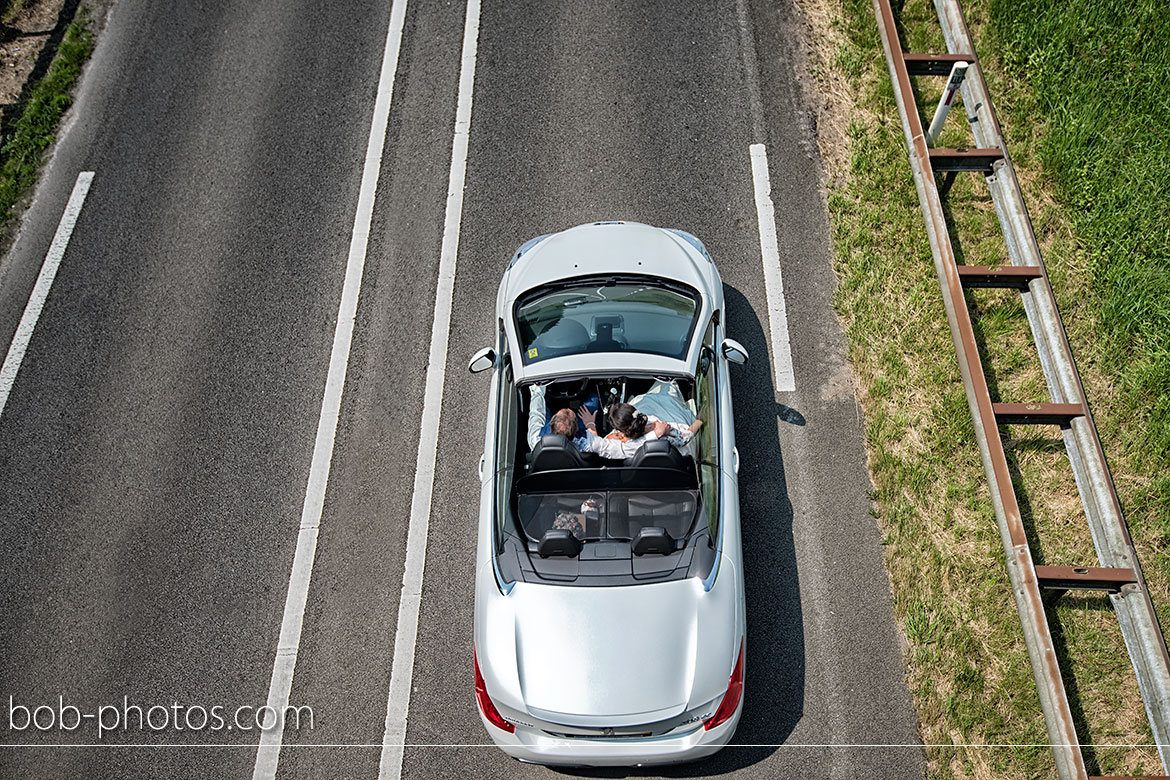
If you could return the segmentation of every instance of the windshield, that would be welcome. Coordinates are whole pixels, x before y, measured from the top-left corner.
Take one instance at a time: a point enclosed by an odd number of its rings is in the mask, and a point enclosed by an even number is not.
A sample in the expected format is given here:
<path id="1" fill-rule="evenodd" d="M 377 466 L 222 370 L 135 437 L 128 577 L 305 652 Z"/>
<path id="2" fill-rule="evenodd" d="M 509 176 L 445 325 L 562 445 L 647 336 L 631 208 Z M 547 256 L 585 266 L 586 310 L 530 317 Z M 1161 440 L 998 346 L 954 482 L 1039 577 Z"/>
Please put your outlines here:
<path id="1" fill-rule="evenodd" d="M 694 327 L 698 308 L 698 296 L 694 293 L 633 281 L 596 280 L 579 283 L 573 287 L 539 291 L 521 300 L 517 307 L 516 316 L 524 363 L 529 364 L 554 357 L 590 352 L 612 352 L 627 351 L 660 355 L 683 359 Z"/>

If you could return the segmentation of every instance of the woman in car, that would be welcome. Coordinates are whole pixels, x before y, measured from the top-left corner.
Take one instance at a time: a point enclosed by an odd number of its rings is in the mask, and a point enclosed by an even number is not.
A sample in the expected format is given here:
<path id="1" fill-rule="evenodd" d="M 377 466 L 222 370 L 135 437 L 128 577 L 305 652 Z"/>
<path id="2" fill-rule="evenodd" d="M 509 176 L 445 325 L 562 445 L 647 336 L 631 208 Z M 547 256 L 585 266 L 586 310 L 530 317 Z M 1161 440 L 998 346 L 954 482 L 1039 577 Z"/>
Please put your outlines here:
<path id="1" fill-rule="evenodd" d="M 579 409 L 578 414 L 585 426 L 586 440 L 580 448 L 585 452 L 593 452 L 607 459 L 622 460 L 632 457 L 646 441 L 667 437 L 677 448 L 685 447 L 699 423 L 692 426 L 670 424 L 638 412 L 629 402 L 612 406 L 606 416 L 612 432 L 604 438 L 598 436 L 596 426 L 596 413 L 586 408 Z"/>

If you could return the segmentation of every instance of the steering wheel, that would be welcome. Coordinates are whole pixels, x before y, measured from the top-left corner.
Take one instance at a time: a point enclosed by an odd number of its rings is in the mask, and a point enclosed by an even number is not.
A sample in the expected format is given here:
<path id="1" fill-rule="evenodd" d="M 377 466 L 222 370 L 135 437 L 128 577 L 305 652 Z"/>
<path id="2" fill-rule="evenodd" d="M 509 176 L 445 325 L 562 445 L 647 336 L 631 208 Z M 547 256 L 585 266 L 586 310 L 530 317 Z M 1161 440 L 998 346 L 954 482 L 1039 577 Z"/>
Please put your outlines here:
<path id="1" fill-rule="evenodd" d="M 546 391 L 546 397 L 552 401 L 567 402 L 578 398 L 584 394 L 587 389 L 589 380 L 587 379 L 576 380 L 558 381 L 550 385 Z"/>

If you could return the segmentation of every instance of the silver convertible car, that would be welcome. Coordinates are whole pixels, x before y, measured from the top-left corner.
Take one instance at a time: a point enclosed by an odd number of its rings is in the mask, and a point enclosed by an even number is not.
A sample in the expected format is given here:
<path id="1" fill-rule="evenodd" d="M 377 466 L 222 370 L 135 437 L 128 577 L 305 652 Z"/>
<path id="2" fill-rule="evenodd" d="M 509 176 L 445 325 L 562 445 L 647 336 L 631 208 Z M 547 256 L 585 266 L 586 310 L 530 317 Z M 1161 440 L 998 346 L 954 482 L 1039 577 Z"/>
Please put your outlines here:
<path id="1" fill-rule="evenodd" d="M 746 648 L 744 590 L 729 364 L 746 362 L 744 347 L 725 337 L 724 298 L 719 274 L 700 240 L 685 232 L 626 222 L 599 222 L 532 239 L 516 251 L 498 292 L 496 345 L 477 352 L 469 366 L 472 372 L 492 371 L 476 555 L 474 631 L 475 687 L 480 714 L 490 737 L 508 754 L 524 761 L 576 766 L 643 765 L 690 761 L 715 753 L 732 739 L 742 708 Z M 672 426 L 671 435 L 640 437 L 624 459 L 603 459 L 569 435 L 548 432 L 547 419 L 563 408 L 597 410 L 598 440 L 606 436 L 605 410 L 623 402 Z"/>

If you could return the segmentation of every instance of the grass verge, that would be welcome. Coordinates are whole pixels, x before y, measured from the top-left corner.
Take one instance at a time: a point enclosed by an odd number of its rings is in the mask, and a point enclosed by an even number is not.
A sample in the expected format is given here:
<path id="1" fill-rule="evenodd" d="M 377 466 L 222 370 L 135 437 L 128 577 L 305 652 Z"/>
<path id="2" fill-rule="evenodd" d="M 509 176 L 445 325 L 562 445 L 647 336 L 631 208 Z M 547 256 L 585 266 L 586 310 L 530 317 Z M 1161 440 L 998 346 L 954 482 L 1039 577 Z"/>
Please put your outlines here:
<path id="1" fill-rule="evenodd" d="M 917 706 L 931 777 L 1033 778 L 1054 775 L 1047 738 L 942 303 L 870 0 L 804 0 L 821 55 L 816 74 L 840 105 L 834 112 L 846 155 L 827 153 L 838 279 L 837 303 L 866 415 L 870 468 L 897 618 L 907 639 L 907 681 Z M 1166 362 L 1170 335 L 1170 291 L 1165 269 L 1170 220 L 1158 196 L 1170 188 L 1170 143 L 1151 130 L 1168 103 L 1165 42 L 1170 29 L 1150 8 L 1134 10 L 1111 2 L 1093 9 L 1033 0 L 966 0 L 964 7 L 1008 142 L 1162 624 L 1169 617 L 1170 460 Z M 1131 775 L 1160 770 L 1152 740 L 1117 623 L 1105 596 L 1065 596 L 1049 618 L 1091 774 Z M 1053 429 L 1014 427 L 1004 439 L 1037 564 L 1095 565 L 1096 558 L 1062 443 Z M 994 400 L 1025 402 L 1049 400 L 1019 298 L 1013 291 L 977 291 L 967 296 Z M 959 262 L 989 266 L 1008 260 L 986 187 L 977 175 L 959 177 L 947 201 Z M 945 51 L 933 7 L 927 0 L 906 0 L 901 16 L 906 51 Z M 928 122 L 942 81 L 920 77 L 915 86 Z M 973 146 L 968 129 L 952 119 L 939 146 Z M 1153 95 L 1134 96 L 1153 80 Z"/>
<path id="2" fill-rule="evenodd" d="M 20 115 L 13 124 L 12 134 L 0 142 L 0 230 L 6 230 L 14 205 L 37 180 L 43 154 L 53 143 L 60 119 L 72 103 L 72 90 L 80 74 L 82 66 L 93 50 L 91 19 L 83 6 L 66 32 L 46 75 L 33 88 Z"/>
<path id="3" fill-rule="evenodd" d="M 1106 349 L 1099 352 L 1106 369 L 1116 379 L 1123 404 L 1132 413 L 1126 424 L 1110 429 L 1140 470 L 1154 478 L 1130 499 L 1135 509 L 1160 518 L 1159 536 L 1170 539 L 1170 205 L 1170 131 L 1166 123 L 1170 102 L 1170 21 L 1165 4 L 1156 0 L 1103 0 L 1084 6 L 1027 0 L 991 0 L 988 36 L 1023 98 L 1013 103 L 1012 123 L 1040 120 L 1029 141 L 1082 246 Z"/>

